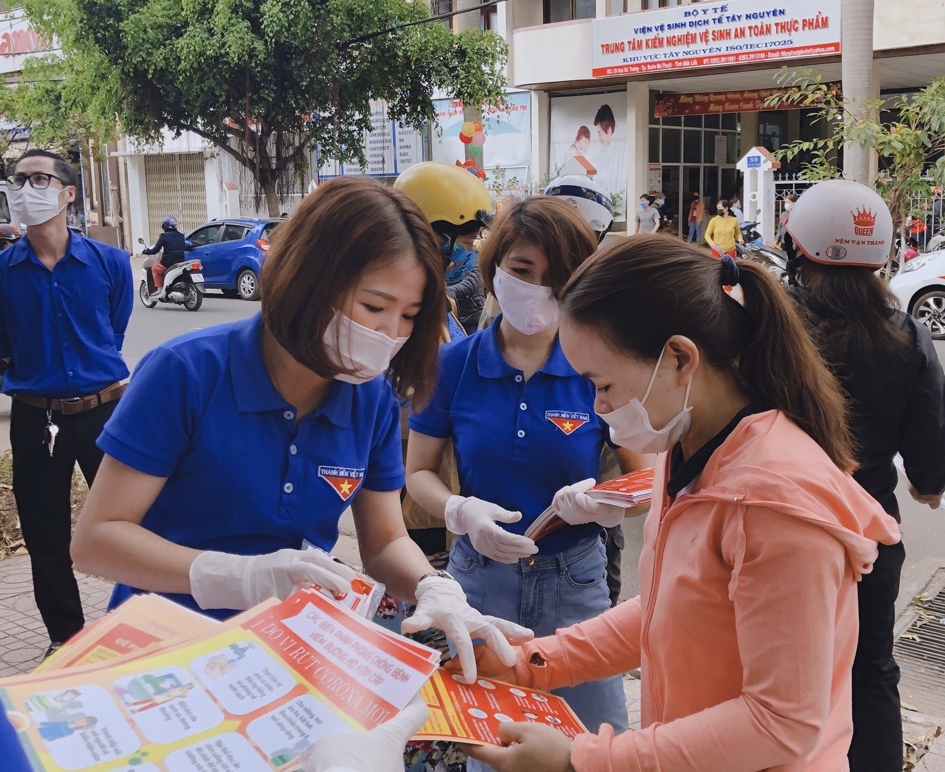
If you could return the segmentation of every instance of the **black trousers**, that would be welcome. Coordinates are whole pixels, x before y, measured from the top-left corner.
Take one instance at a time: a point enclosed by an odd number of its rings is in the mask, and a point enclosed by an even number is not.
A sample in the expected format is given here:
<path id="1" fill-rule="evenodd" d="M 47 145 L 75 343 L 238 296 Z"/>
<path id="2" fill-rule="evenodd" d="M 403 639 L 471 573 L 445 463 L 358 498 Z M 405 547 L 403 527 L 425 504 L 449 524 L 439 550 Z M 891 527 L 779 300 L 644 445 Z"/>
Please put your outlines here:
<path id="1" fill-rule="evenodd" d="M 47 412 L 14 399 L 12 404 L 10 434 L 13 459 L 13 489 L 25 544 L 31 558 L 34 597 L 52 642 L 64 642 L 84 626 L 84 617 L 77 583 L 73 573 L 70 552 L 71 530 L 71 487 L 74 468 L 77 461 L 87 482 L 91 486 L 103 455 L 95 443 L 104 425 L 117 405 L 115 401 L 80 414 L 68 415 L 52 412 L 52 420 L 59 428 L 52 458 L 44 440 Z"/>
<path id="2" fill-rule="evenodd" d="M 606 568 L 607 581 L 611 606 L 616 606 L 621 592 L 621 573 L 622 567 L 621 563 L 622 553 L 625 546 L 625 537 L 621 525 L 605 528 L 604 540 L 607 563 Z"/>
<path id="3" fill-rule="evenodd" d="M 871 573 L 864 575 L 858 587 L 859 620 L 860 626 L 858 642 L 852 674 L 853 721 L 854 733 L 848 756 L 852 772 L 901 772 L 903 759 L 903 741 L 899 689 L 900 670 L 893 656 L 895 605 L 899 590 L 901 570 L 905 559 L 905 550 L 902 542 L 891 546 L 879 544 L 879 554 Z"/>

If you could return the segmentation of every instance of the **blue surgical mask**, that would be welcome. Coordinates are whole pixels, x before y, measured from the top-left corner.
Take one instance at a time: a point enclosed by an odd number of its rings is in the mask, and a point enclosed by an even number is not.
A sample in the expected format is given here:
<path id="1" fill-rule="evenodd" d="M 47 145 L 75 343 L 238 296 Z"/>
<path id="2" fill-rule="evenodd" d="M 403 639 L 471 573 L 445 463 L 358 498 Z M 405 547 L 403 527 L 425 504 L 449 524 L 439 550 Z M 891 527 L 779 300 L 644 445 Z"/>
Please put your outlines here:
<path id="1" fill-rule="evenodd" d="M 642 201 L 638 203 L 641 209 L 648 207 L 647 206 L 647 202 Z"/>
<path id="2" fill-rule="evenodd" d="M 474 268 L 476 263 L 478 252 L 474 250 L 467 249 L 456 243 L 453 248 L 449 263 L 446 269 L 445 280 L 448 285 L 454 284 L 463 280 Z"/>

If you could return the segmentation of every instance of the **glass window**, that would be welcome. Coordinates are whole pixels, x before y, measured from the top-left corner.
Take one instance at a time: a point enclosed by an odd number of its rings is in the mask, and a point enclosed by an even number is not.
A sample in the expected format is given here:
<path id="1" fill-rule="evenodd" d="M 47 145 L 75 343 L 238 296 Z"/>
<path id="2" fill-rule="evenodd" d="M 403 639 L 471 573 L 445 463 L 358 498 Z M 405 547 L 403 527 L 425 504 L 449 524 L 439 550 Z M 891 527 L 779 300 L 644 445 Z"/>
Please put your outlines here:
<path id="1" fill-rule="evenodd" d="M 662 132 L 661 162 L 666 163 L 679 163 L 681 160 L 681 135 L 682 133 L 680 129 L 664 128 Z"/>
<path id="2" fill-rule="evenodd" d="M 737 134 L 733 133 L 726 133 L 727 146 L 726 149 L 726 163 L 733 165 L 737 163 Z"/>
<path id="3" fill-rule="evenodd" d="M 682 126 L 682 120 L 681 116 L 670 116 L 662 118 L 662 125 L 667 126 Z"/>
<path id="4" fill-rule="evenodd" d="M 683 125 L 687 127 L 702 128 L 703 124 L 703 116 L 699 115 L 694 116 L 684 116 Z"/>
<path id="5" fill-rule="evenodd" d="M 737 130 L 737 113 L 727 113 L 721 115 L 721 128 L 728 130 Z"/>
<path id="6" fill-rule="evenodd" d="M 0 221 L 7 223 L 11 222 L 11 216 L 6 193 L 0 193 Z"/>
<path id="7" fill-rule="evenodd" d="M 709 114 L 704 116 L 704 125 L 706 129 L 713 128 L 718 129 L 720 126 L 720 114 Z"/>
<path id="8" fill-rule="evenodd" d="M 703 135 L 704 157 L 704 163 L 709 164 L 715 164 L 715 139 L 719 132 L 714 132 L 706 131 Z"/>
<path id="9" fill-rule="evenodd" d="M 654 118 L 657 93 L 651 89 L 649 92 L 649 121 L 650 125 L 660 125 L 660 118 Z"/>
<path id="10" fill-rule="evenodd" d="M 574 0 L 574 19 L 581 19 L 596 18 L 596 0 Z"/>
<path id="11" fill-rule="evenodd" d="M 571 0 L 544 0 L 544 19 L 545 23 L 552 23 L 571 20 Z"/>
<path id="12" fill-rule="evenodd" d="M 259 239 L 267 241 L 271 241 L 272 235 L 275 229 L 279 223 L 268 223 L 264 228 Z"/>
<path id="13" fill-rule="evenodd" d="M 735 168 L 723 168 L 721 171 L 721 189 L 722 197 L 730 199 L 739 194 L 740 189 L 739 178 L 740 174 Z"/>
<path id="14" fill-rule="evenodd" d="M 607 0 L 607 8 L 606 12 L 608 16 L 620 15 L 626 12 L 626 5 L 625 0 Z"/>
<path id="15" fill-rule="evenodd" d="M 683 159 L 684 163 L 701 163 L 702 159 L 702 132 L 697 130 L 685 130 L 683 134 Z"/>
<path id="16" fill-rule="evenodd" d="M 214 224 L 197 230 L 190 235 L 188 239 L 194 247 L 202 246 L 217 242 L 221 231 L 223 227 L 222 224 Z"/>
<path id="17" fill-rule="evenodd" d="M 719 198 L 718 192 L 719 176 L 719 167 L 707 165 L 703 167 L 703 196 L 706 212 L 713 212 L 716 204 Z"/>
<path id="18" fill-rule="evenodd" d="M 648 158 L 650 163 L 658 163 L 660 160 L 660 129 L 657 127 L 649 127 L 649 154 Z"/>
<path id="19" fill-rule="evenodd" d="M 220 240 L 221 242 L 238 241 L 242 240 L 245 236 L 248 228 L 244 226 L 232 224 L 227 224 L 224 229 L 222 237 Z"/>

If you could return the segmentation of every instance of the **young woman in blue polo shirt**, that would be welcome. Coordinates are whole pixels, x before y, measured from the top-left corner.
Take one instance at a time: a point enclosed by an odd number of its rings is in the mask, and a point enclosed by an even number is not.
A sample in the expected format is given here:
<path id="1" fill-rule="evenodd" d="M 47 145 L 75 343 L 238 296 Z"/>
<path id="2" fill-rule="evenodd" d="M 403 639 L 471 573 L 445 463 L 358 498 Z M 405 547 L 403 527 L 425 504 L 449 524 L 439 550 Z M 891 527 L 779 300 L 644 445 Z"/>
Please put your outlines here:
<path id="1" fill-rule="evenodd" d="M 490 328 L 441 348 L 437 386 L 428 408 L 411 416 L 407 463 L 409 493 L 428 512 L 443 516 L 449 529 L 460 536 L 452 547 L 449 571 L 462 585 L 471 604 L 479 611 L 531 627 L 538 636 L 595 616 L 610 608 L 602 527 L 621 523 L 624 511 L 611 507 L 596 507 L 582 493 L 597 475 L 608 426 L 594 413 L 594 385 L 571 369 L 557 340 L 557 294 L 575 269 L 597 249 L 596 235 L 574 207 L 554 197 L 535 197 L 515 205 L 498 219 L 480 253 L 482 277 L 503 311 Z M 627 728 L 627 714 L 621 680 L 614 678 L 559 691 L 592 732 L 605 721 L 620 731 Z M 571 525 L 534 542 L 522 534 L 553 501 Z M 437 474 L 446 443 L 453 440 L 462 495 L 453 495 Z M 632 468 L 638 459 L 622 452 L 621 467 Z"/>
<path id="2" fill-rule="evenodd" d="M 476 677 L 470 636 L 483 637 L 514 662 L 508 642 L 530 634 L 516 626 L 488 620 L 469 606 L 458 584 L 432 568 L 404 530 L 399 495 L 404 482 L 397 393 L 424 402 L 433 379 L 444 308 L 442 265 L 437 239 L 418 208 L 401 194 L 367 180 L 345 179 L 328 182 L 305 199 L 296 215 L 278 229 L 262 275 L 262 313 L 242 322 L 210 328 L 171 341 L 150 352 L 138 366 L 123 400 L 98 441 L 106 456 L 78 523 L 71 552 L 79 569 L 117 581 L 112 606 L 138 591 L 157 592 L 220 617 L 315 583 L 332 590 L 350 589 L 351 570 L 302 547 L 304 539 L 328 552 L 337 541 L 339 516 L 350 505 L 353 511 L 364 568 L 396 597 L 419 604 L 409 629 L 442 628 L 456 641 L 467 678 Z"/>

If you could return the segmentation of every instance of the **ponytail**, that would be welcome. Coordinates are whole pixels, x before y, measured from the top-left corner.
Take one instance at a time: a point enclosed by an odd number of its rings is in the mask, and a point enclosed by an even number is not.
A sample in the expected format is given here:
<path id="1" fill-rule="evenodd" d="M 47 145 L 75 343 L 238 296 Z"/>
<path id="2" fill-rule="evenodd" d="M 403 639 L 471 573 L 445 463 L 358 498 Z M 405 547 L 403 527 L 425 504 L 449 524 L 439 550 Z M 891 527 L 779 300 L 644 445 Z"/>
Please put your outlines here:
<path id="1" fill-rule="evenodd" d="M 744 260 L 738 263 L 744 306 L 721 288 L 730 279 L 726 264 L 700 249 L 662 235 L 629 237 L 598 252 L 577 270 L 561 294 L 562 313 L 581 325 L 598 329 L 614 348 L 653 362 L 672 335 L 686 336 L 698 345 L 709 365 L 733 374 L 752 397 L 782 411 L 809 434 L 839 468 L 848 473 L 855 469 L 852 439 L 847 424 L 845 396 L 834 376 L 825 365 L 785 292 L 764 269 Z"/>

